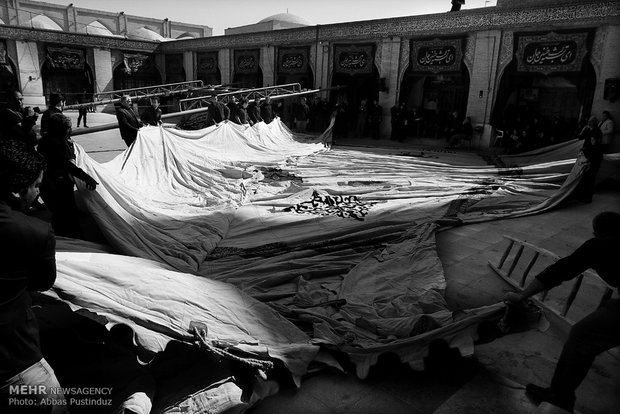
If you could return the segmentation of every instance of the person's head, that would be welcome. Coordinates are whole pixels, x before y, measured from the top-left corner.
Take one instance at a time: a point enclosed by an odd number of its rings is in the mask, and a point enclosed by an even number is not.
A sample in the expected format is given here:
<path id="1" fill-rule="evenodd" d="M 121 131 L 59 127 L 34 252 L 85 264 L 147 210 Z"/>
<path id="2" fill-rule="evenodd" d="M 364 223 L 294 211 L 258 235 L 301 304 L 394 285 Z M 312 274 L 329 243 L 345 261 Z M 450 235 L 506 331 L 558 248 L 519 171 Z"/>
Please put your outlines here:
<path id="1" fill-rule="evenodd" d="M 588 120 L 588 126 L 593 127 L 591 128 L 596 128 L 598 125 L 598 118 L 597 120 L 596 116 L 591 116 Z"/>
<path id="2" fill-rule="evenodd" d="M 271 97 L 269 96 L 268 95 L 265 99 L 265 103 L 268 104 L 272 103 L 271 102 Z"/>
<path id="3" fill-rule="evenodd" d="M 24 143 L 16 140 L 5 140 L 0 142 L 0 201 L 12 203 L 17 199 L 22 209 L 26 209 L 39 196 L 39 186 L 43 177 L 43 173 L 46 167 L 45 159 L 41 155 L 36 152 L 29 150 Z"/>
<path id="4" fill-rule="evenodd" d="M 604 121 L 608 119 L 612 119 L 611 118 L 610 112 L 605 110 L 605 111 L 602 112 L 602 120 Z"/>
<path id="5" fill-rule="evenodd" d="M 150 99 L 150 103 L 152 107 L 156 109 L 160 106 L 160 102 L 158 97 L 153 97 Z"/>
<path id="6" fill-rule="evenodd" d="M 18 91 L 14 91 L 10 96 L 10 106 L 15 109 L 22 109 L 24 105 L 23 104 L 23 98 L 22 93 Z"/>
<path id="7" fill-rule="evenodd" d="M 132 103 L 131 97 L 128 95 L 124 95 L 121 97 L 120 104 L 120 105 L 124 107 L 125 108 L 130 108 Z"/>
<path id="8" fill-rule="evenodd" d="M 64 106 L 66 100 L 64 96 L 60 93 L 51 93 L 50 95 L 49 102 L 49 106 L 51 107 L 55 107 L 62 110 Z"/>
<path id="9" fill-rule="evenodd" d="M 592 224 L 593 230 L 595 237 L 605 237 L 620 236 L 620 214 L 616 212 L 609 211 L 605 211 L 598 214 L 593 218 Z"/>

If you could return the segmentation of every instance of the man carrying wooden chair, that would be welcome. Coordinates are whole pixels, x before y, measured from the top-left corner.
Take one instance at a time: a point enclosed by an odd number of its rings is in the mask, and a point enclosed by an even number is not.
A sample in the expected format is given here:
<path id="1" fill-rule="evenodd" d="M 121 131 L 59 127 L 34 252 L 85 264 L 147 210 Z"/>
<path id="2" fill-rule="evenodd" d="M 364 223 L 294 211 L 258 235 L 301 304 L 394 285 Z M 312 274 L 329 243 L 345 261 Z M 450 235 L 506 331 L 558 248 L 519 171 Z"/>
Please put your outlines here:
<path id="1" fill-rule="evenodd" d="M 572 327 L 557 364 L 549 387 L 545 388 L 532 384 L 526 385 L 526 394 L 538 402 L 542 402 L 538 412 L 550 413 L 573 412 L 575 401 L 575 391 L 586 376 L 596 356 L 610 349 L 620 345 L 620 298 L 606 300 L 601 306 L 578 322 Z M 616 212 L 603 212 L 594 217 L 592 224 L 594 237 L 586 241 L 570 255 L 560 259 L 543 270 L 521 293 L 511 292 L 506 294 L 504 300 L 509 304 L 516 304 L 531 296 L 559 285 L 563 282 L 574 278 L 586 270 L 591 268 L 595 270 L 601 278 L 610 285 L 616 288 L 620 287 L 620 261 L 617 257 L 620 247 L 620 214 Z"/>

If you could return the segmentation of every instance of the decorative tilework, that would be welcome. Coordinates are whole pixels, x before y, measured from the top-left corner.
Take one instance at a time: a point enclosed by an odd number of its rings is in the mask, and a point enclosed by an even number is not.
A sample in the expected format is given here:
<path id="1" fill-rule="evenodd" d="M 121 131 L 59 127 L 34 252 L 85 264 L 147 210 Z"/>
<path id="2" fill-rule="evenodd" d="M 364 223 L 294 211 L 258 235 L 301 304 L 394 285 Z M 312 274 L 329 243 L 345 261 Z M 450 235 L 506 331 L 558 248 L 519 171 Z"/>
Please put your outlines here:
<path id="1" fill-rule="evenodd" d="M 472 73 L 473 67 L 473 63 L 475 55 L 476 41 L 474 36 L 468 36 L 465 40 L 465 51 L 464 55 L 463 60 L 470 74 Z"/>
<path id="2" fill-rule="evenodd" d="M 27 29 L 19 27 L 9 27 L 0 25 L 0 38 L 24 40 L 45 43 L 54 43 L 69 46 L 77 46 L 107 49 L 117 49 L 148 52 L 153 52 L 161 45 L 157 42 L 137 41 L 132 40 L 80 34 L 76 33 L 68 33 L 53 31 Z"/>
<path id="3" fill-rule="evenodd" d="M 616 1 L 608 1 L 576 5 L 549 6 L 535 7 L 523 9 L 482 8 L 451 13 L 405 17 L 367 21 L 316 26 L 230 36 L 219 36 L 168 42 L 161 45 L 161 50 L 167 53 L 176 50 L 187 50 L 224 47 L 247 47 L 264 44 L 295 45 L 312 44 L 318 41 L 369 40 L 394 36 L 399 36 L 412 38 L 466 33 L 476 31 L 497 29 L 501 30 L 537 26 L 547 24 L 571 26 L 577 18 L 581 25 L 592 25 L 597 27 L 607 21 L 612 22 L 620 16 L 620 4 Z"/>
<path id="4" fill-rule="evenodd" d="M 504 8 L 482 8 L 451 13 L 404 17 L 357 22 L 315 26 L 229 36 L 217 36 L 158 43 L 52 31 L 34 30 L 18 27 L 0 25 L 0 38 L 19 39 L 103 48 L 146 51 L 151 52 L 156 50 L 166 53 L 192 50 L 196 51 L 226 48 L 248 48 L 259 47 L 266 44 L 277 45 L 302 45 L 314 44 L 317 40 L 322 41 L 372 40 L 392 36 L 398 36 L 410 38 L 469 33 L 467 32 L 496 29 L 502 30 L 545 25 L 565 25 L 569 27 L 577 20 L 583 25 L 598 27 L 608 22 L 613 23 L 620 15 L 620 3 L 616 1 L 593 1 L 586 4 L 530 7 L 526 9 Z"/>
<path id="5" fill-rule="evenodd" d="M 514 32 L 510 31 L 505 31 L 502 36 L 502 40 L 500 48 L 500 52 L 499 73 L 502 73 L 505 67 L 512 61 L 514 52 Z"/>
<path id="6" fill-rule="evenodd" d="M 599 73 L 601 67 L 603 55 L 603 50 L 605 43 L 607 35 L 607 27 L 599 27 L 596 31 L 592 48 L 590 59 L 596 72 Z"/>
<path id="7" fill-rule="evenodd" d="M 399 85 L 400 86 L 405 73 L 409 65 L 410 59 L 410 41 L 407 39 L 402 39 L 400 45 L 400 52 L 399 69 L 400 67 L 399 80 L 400 80 Z"/>
<path id="8" fill-rule="evenodd" d="M 379 43 L 375 45 L 375 50 L 374 63 L 376 67 L 379 74 L 382 74 L 382 56 L 384 44 L 380 41 Z"/>

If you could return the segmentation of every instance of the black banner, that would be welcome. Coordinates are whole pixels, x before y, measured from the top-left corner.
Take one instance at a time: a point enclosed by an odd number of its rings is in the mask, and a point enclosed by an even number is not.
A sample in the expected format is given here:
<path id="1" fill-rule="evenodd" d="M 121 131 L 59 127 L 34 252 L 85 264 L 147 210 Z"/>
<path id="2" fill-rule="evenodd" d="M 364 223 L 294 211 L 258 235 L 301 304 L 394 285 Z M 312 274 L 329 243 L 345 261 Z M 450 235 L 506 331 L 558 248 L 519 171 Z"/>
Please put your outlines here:
<path id="1" fill-rule="evenodd" d="M 202 74 L 216 74 L 218 70 L 218 52 L 205 52 L 197 54 L 197 73 Z"/>
<path id="2" fill-rule="evenodd" d="M 47 59 L 51 67 L 61 69 L 84 69 L 84 51 L 75 49 L 51 47 L 47 47 Z"/>
<path id="3" fill-rule="evenodd" d="M 235 65 L 235 73 L 240 74 L 257 74 L 259 70 L 259 59 L 260 53 L 258 49 L 253 50 L 243 50 L 235 51 L 234 59 Z"/>
<path id="4" fill-rule="evenodd" d="M 337 73 L 360 74 L 365 73 L 372 73 L 372 67 L 374 63 L 374 49 L 373 45 L 335 45 L 334 71 Z"/>
<path id="5" fill-rule="evenodd" d="M 552 33 L 544 35 L 521 36 L 519 39 L 517 55 L 518 63 L 518 70 L 521 72 L 540 72 L 546 74 L 554 72 L 577 72 L 581 70 L 582 62 L 587 52 L 587 48 L 586 43 L 587 33 L 582 33 L 562 34 Z"/>
<path id="6" fill-rule="evenodd" d="M 280 48 L 278 51 L 278 74 L 305 74 L 308 70 L 308 64 L 309 48 Z"/>
<path id="7" fill-rule="evenodd" d="M 140 71 L 148 70 L 150 67 L 150 58 L 148 55 L 138 54 L 133 54 L 123 53 L 123 60 L 125 67 L 125 72 L 130 75 L 136 73 Z"/>
<path id="8" fill-rule="evenodd" d="M 453 71 L 460 71 L 460 66 L 462 58 L 462 39 L 436 39 L 429 41 L 412 41 L 411 63 L 413 71 L 429 71 L 435 73 Z"/>
<path id="9" fill-rule="evenodd" d="M 172 74 L 176 75 L 184 73 L 183 62 L 183 54 L 176 54 L 172 55 L 165 55 L 165 64 L 166 74 L 168 75 Z"/>

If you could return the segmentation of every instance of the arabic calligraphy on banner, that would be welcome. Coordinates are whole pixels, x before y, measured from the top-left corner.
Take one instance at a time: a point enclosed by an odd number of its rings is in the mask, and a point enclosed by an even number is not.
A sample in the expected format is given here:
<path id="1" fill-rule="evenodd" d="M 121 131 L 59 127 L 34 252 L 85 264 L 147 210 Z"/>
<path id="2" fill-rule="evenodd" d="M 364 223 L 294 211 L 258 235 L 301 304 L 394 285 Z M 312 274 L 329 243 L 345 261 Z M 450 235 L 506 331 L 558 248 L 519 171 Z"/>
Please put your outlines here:
<path id="1" fill-rule="evenodd" d="M 462 58 L 462 39 L 435 39 L 430 41 L 412 41 L 411 51 L 412 49 L 411 59 L 412 69 L 415 71 L 428 71 L 436 73 L 441 72 L 456 71 L 460 71 L 460 67 Z"/>
<path id="2" fill-rule="evenodd" d="M 141 54 L 133 54 L 123 53 L 123 60 L 125 67 L 125 72 L 130 75 L 142 70 L 147 69 L 149 64 L 148 65 L 149 56 Z"/>
<path id="3" fill-rule="evenodd" d="M 308 69 L 308 48 L 282 48 L 278 50 L 278 72 L 281 74 L 305 74 Z"/>
<path id="4" fill-rule="evenodd" d="M 47 59 L 49 63 L 53 68 L 66 69 L 84 69 L 84 51 L 75 49 L 50 47 L 47 47 Z"/>
<path id="5" fill-rule="evenodd" d="M 258 49 L 254 50 L 243 50 L 235 51 L 235 72 L 241 74 L 254 74 L 258 73 L 259 51 Z"/>
<path id="6" fill-rule="evenodd" d="M 518 61 L 518 70 L 522 72 L 540 72 L 547 74 L 554 72 L 575 72 L 581 70 L 582 62 L 587 52 L 586 40 L 588 34 L 584 32 L 582 33 L 563 34 L 551 33 L 547 35 L 529 36 L 523 36 L 519 38 L 519 44 L 517 53 Z"/>
<path id="7" fill-rule="evenodd" d="M 358 74 L 367 73 L 372 73 L 372 68 L 374 61 L 374 50 L 373 45 L 334 45 L 335 55 L 335 72 L 338 73 Z"/>
<path id="8" fill-rule="evenodd" d="M 218 52 L 205 52 L 197 54 L 197 63 L 198 61 L 197 69 L 197 73 L 206 74 L 213 74 L 217 73 L 218 65 Z"/>

